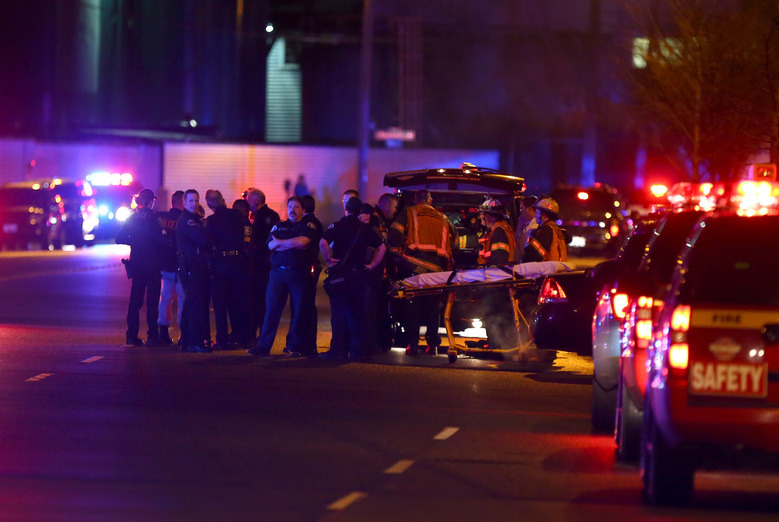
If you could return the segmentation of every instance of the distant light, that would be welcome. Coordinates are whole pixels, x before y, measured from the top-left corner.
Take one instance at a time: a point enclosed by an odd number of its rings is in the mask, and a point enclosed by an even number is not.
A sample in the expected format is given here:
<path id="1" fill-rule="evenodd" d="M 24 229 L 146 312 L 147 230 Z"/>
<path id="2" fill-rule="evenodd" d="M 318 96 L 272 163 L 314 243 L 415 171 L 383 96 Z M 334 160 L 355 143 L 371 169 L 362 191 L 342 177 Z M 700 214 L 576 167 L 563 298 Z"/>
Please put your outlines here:
<path id="1" fill-rule="evenodd" d="M 656 197 L 661 197 L 667 194 L 668 188 L 667 186 L 660 184 L 656 184 L 658 185 L 652 185 L 650 189 L 651 193 Z"/>
<path id="2" fill-rule="evenodd" d="M 106 216 L 108 213 L 108 207 L 105 205 L 100 205 L 98 209 L 98 213 L 102 216 Z"/>
<path id="3" fill-rule="evenodd" d="M 197 125 L 197 121 L 194 119 L 190 119 L 189 122 L 190 127 L 196 127 Z"/>
<path id="4" fill-rule="evenodd" d="M 123 206 L 123 207 L 118 208 L 116 211 L 116 217 L 117 221 L 125 221 L 131 214 L 131 210 L 128 208 Z"/>
<path id="5" fill-rule="evenodd" d="M 267 23 L 265 29 L 266 33 L 271 33 L 274 31 L 274 27 L 272 23 Z"/>
<path id="6" fill-rule="evenodd" d="M 578 192 L 577 197 L 577 198 L 581 200 L 585 200 L 589 199 L 589 194 L 586 192 L 585 192 L 581 191 L 583 192 Z"/>

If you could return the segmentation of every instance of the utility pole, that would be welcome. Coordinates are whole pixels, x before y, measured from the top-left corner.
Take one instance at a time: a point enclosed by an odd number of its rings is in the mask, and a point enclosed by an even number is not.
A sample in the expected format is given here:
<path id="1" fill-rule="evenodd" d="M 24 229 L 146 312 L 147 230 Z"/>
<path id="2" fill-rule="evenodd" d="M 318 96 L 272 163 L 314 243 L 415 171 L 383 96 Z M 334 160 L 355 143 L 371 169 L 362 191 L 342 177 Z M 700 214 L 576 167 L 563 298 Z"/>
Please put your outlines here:
<path id="1" fill-rule="evenodd" d="M 372 67 L 373 13 L 372 0 L 364 0 L 362 28 L 361 57 L 360 72 L 359 99 L 358 152 L 358 178 L 357 182 L 358 190 L 362 198 L 367 198 L 368 175 L 367 166 L 370 138 L 370 102 Z"/>

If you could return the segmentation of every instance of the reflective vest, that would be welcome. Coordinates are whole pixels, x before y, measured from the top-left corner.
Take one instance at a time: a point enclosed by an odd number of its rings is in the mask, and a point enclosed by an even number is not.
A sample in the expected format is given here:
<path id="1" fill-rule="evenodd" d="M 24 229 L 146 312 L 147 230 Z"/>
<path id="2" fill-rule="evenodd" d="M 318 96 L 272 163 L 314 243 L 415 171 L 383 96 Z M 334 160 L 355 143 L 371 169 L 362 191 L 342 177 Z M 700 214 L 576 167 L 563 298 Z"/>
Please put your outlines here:
<path id="1" fill-rule="evenodd" d="M 423 204 L 418 204 L 407 209 L 407 227 L 405 233 L 405 250 L 402 257 L 415 264 L 434 271 L 442 270 L 433 264 L 422 261 L 414 257 L 414 251 L 432 253 L 448 261 L 452 259 L 450 228 L 449 222 L 446 216 L 429 205 Z"/>
<path id="2" fill-rule="evenodd" d="M 483 248 L 479 253 L 479 264 L 490 264 L 492 251 L 500 250 L 507 251 L 509 255 L 508 262 L 512 264 L 515 260 L 516 242 L 513 231 L 508 223 L 502 219 L 492 224 L 488 233 L 483 239 Z M 504 230 L 505 234 L 508 239 L 508 243 L 494 243 L 492 240 L 494 233 L 499 228 Z"/>
<path id="3" fill-rule="evenodd" d="M 530 244 L 532 246 L 543 256 L 543 261 L 567 261 L 567 247 L 563 233 L 555 222 L 550 220 L 543 224 L 539 229 L 544 226 L 548 226 L 552 228 L 553 233 L 552 240 L 549 250 L 545 249 L 535 237 L 531 239 Z"/>

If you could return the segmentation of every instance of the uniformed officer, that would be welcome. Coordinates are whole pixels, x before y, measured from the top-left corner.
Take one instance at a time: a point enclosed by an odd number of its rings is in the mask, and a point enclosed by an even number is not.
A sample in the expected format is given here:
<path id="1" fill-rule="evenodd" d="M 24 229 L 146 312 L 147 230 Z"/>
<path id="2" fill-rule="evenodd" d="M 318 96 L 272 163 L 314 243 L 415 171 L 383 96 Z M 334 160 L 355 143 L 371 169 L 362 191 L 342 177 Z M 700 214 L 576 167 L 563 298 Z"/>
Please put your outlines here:
<path id="1" fill-rule="evenodd" d="M 531 207 L 536 208 L 536 221 L 540 224 L 530 239 L 521 260 L 523 262 L 556 261 L 567 261 L 567 243 L 565 234 L 556 222 L 559 218 L 559 205 L 553 198 L 543 198 Z"/>
<path id="2" fill-rule="evenodd" d="M 379 347 L 383 351 L 388 351 L 392 346 L 393 341 L 391 320 L 391 316 L 397 316 L 391 308 L 393 303 L 389 296 L 394 270 L 390 257 L 385 255 L 379 268 L 380 276 L 376 284 L 374 326 Z M 390 226 L 397 213 L 399 200 L 396 194 L 384 193 L 379 198 L 377 204 L 373 209 L 372 223 L 376 225 L 386 245 Z"/>
<path id="3" fill-rule="evenodd" d="M 261 330 L 266 311 L 266 295 L 271 267 L 270 260 L 270 252 L 267 246 L 270 231 L 280 220 L 279 213 L 267 206 L 265 195 L 261 190 L 252 187 L 247 194 L 247 200 L 250 206 L 250 219 L 252 224 L 251 243 L 249 312 L 250 316 L 249 331 L 250 337 L 255 338 Z"/>
<path id="4" fill-rule="evenodd" d="M 390 228 L 388 241 L 399 277 L 404 278 L 416 274 L 448 270 L 453 266 L 452 243 L 456 238 L 456 231 L 445 215 L 432 207 L 432 196 L 428 190 L 419 190 L 415 195 L 415 204 L 401 212 Z M 407 346 L 406 351 L 407 355 L 416 355 L 418 351 L 420 325 L 424 323 L 427 328 L 426 338 L 429 353 L 434 354 L 441 342 L 438 332 L 440 309 L 440 299 L 434 295 L 411 300 L 403 314 Z"/>
<path id="5" fill-rule="evenodd" d="M 283 310 L 289 296 L 291 303 L 290 335 L 287 339 L 287 347 L 291 356 L 315 356 L 317 352 L 311 352 L 310 347 L 306 345 L 306 336 L 303 331 L 305 318 L 311 317 L 312 311 L 306 307 L 314 305 L 304 298 L 310 284 L 310 254 L 305 250 L 317 233 L 314 223 L 302 223 L 303 209 L 301 199 L 295 196 L 289 198 L 287 208 L 289 218 L 277 224 L 271 230 L 267 247 L 271 252 L 270 260 L 272 266 L 267 291 L 266 312 L 261 333 L 256 346 L 248 351 L 253 356 L 268 356 L 273 346 Z"/>
<path id="6" fill-rule="evenodd" d="M 244 243 L 244 217 L 239 210 L 228 208 L 220 191 L 210 189 L 206 194 L 206 204 L 213 213 L 206 219 L 205 226 L 207 237 L 212 248 L 212 294 L 216 331 L 216 343 L 211 349 L 222 350 L 229 349 L 228 309 L 232 328 L 237 343 L 244 349 L 249 349 L 247 298 L 247 283 L 249 279 L 247 270 Z"/>
<path id="7" fill-rule="evenodd" d="M 306 352 L 316 352 L 317 338 L 318 313 L 315 303 L 318 282 L 322 269 L 320 261 L 320 256 L 319 243 L 324 231 L 322 224 L 315 214 L 316 204 L 314 197 L 309 194 L 300 196 L 304 214 L 301 221 L 305 224 L 309 223 L 313 223 L 316 229 L 316 233 L 307 247 L 311 266 L 310 285 L 308 294 L 303 298 L 311 304 L 307 308 L 313 312 L 313 316 L 306 318 L 306 323 L 305 332 L 307 333 Z"/>
<path id="8" fill-rule="evenodd" d="M 371 314 L 373 309 L 369 300 L 373 297 L 371 280 L 374 272 L 378 270 L 386 249 L 379 231 L 369 223 L 362 223 L 358 217 L 362 204 L 359 198 L 352 197 L 347 203 L 347 215 L 326 230 L 320 244 L 320 248 L 332 272 L 329 276 L 342 275 L 346 281 L 344 291 L 330 294 L 332 338 L 329 351 L 320 356 L 326 359 L 342 359 L 348 356 L 350 360 L 366 361 L 372 358 L 376 342 L 371 336 Z M 373 252 L 368 261 L 368 253 L 371 248 Z"/>
<path id="9" fill-rule="evenodd" d="M 176 232 L 179 255 L 179 274 L 184 285 L 185 297 L 182 318 L 182 334 L 181 345 L 183 351 L 200 353 L 211 352 L 211 343 L 209 305 L 210 291 L 209 286 L 210 280 L 208 252 L 208 243 L 203 219 L 197 212 L 199 205 L 199 192 L 193 189 L 185 191 L 184 202 L 184 209 L 177 222 Z"/>
<path id="10" fill-rule="evenodd" d="M 131 249 L 127 270 L 132 281 L 127 316 L 126 344 L 138 346 L 144 343 L 138 336 L 140 327 L 140 312 L 146 296 L 147 345 L 160 346 L 159 332 L 157 327 L 161 285 L 161 269 L 159 251 L 165 247 L 165 243 L 157 214 L 153 209 L 154 203 L 157 199 L 152 190 L 144 188 L 135 197 L 137 211 L 129 217 L 117 235 L 115 243 L 130 245 Z"/>

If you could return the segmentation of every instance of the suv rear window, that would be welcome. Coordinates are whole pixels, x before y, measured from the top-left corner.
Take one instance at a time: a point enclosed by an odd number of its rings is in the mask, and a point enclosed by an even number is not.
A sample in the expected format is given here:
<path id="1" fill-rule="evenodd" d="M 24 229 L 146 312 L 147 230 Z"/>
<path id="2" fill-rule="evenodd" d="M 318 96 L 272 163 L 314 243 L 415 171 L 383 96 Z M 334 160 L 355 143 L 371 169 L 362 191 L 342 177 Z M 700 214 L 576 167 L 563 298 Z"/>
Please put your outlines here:
<path id="1" fill-rule="evenodd" d="M 602 190 L 570 189 L 556 189 L 551 192 L 551 196 L 559 204 L 561 216 L 568 218 L 587 216 L 601 216 L 607 213 L 611 213 L 615 216 L 619 215 L 622 209 L 619 204 L 614 205 L 620 201 L 616 195 Z M 588 194 L 587 199 L 579 199 L 579 192 L 585 192 Z"/>
<path id="2" fill-rule="evenodd" d="M 670 214 L 664 218 L 655 231 L 647 246 L 647 252 L 639 270 L 656 275 L 659 281 L 668 281 L 676 264 L 676 260 L 684 245 L 684 241 L 690 234 L 695 223 L 703 216 L 704 212 L 700 211 L 691 211 Z"/>
<path id="3" fill-rule="evenodd" d="M 710 220 L 698 233 L 698 237 L 688 255 L 688 268 L 679 298 L 686 302 L 703 302 L 754 305 L 779 306 L 779 278 L 775 277 L 776 261 L 779 257 L 779 243 L 773 239 L 779 229 L 779 216 L 742 217 L 734 216 L 724 216 Z"/>

